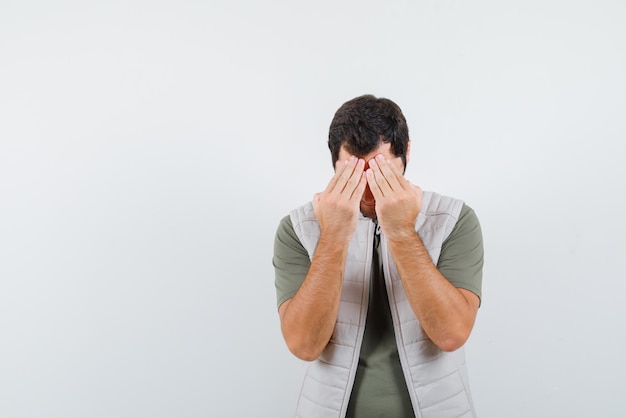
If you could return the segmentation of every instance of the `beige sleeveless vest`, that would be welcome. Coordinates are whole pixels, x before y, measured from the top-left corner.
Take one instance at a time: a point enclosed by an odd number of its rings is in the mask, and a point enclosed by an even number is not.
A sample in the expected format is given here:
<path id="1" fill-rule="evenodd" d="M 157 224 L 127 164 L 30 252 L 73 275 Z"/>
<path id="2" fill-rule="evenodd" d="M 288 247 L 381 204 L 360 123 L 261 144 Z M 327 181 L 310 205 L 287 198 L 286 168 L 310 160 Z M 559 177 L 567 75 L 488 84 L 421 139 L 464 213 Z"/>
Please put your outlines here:
<path id="1" fill-rule="evenodd" d="M 371 220 L 361 215 L 354 235 L 349 246 L 337 321 L 329 343 L 319 357 L 309 365 L 303 384 L 295 416 L 302 418 L 316 418 L 345 417 L 357 368 L 366 319 L 375 225 Z M 425 334 L 408 301 L 395 265 L 389 253 L 384 234 L 381 238 L 383 268 L 400 359 L 415 415 L 422 418 L 475 417 L 466 369 L 463 347 L 453 352 L 443 352 Z M 430 192 L 424 192 L 422 209 L 416 221 L 416 229 L 434 263 L 438 261 L 442 244 L 454 228 L 463 205 L 462 201 Z M 290 215 L 295 232 L 312 259 L 320 233 L 311 202 L 292 211 Z"/>

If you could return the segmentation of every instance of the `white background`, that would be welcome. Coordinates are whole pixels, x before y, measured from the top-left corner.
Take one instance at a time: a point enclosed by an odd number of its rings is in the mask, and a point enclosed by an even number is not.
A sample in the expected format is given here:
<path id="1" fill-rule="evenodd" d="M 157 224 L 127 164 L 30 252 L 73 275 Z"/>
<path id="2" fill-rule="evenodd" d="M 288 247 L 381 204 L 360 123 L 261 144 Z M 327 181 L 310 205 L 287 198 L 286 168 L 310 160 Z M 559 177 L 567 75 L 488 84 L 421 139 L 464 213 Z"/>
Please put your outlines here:
<path id="1" fill-rule="evenodd" d="M 624 198 L 626 119 L 626 7 L 621 0 L 441 1 L 195 1 L 1 1 L 0 6 L 0 417 L 287 417 L 292 415 L 305 365 L 288 353 L 280 336 L 271 261 L 274 232 L 281 217 L 322 189 L 333 172 L 325 140 L 333 113 L 344 101 L 365 93 L 391 98 L 401 106 L 408 120 L 414 151 L 406 176 L 425 189 L 461 198 L 475 209 L 482 223 L 486 253 L 483 304 L 466 350 L 475 401 L 480 417 L 625 417 L 626 285 Z"/>

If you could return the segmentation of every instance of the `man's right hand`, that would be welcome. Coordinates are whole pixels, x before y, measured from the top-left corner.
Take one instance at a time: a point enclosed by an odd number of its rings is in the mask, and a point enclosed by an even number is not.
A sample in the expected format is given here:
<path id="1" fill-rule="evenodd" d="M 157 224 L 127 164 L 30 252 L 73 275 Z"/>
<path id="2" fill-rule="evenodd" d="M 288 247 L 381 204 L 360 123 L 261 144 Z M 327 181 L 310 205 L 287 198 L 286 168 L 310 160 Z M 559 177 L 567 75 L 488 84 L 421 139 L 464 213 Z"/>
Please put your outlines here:
<path id="1" fill-rule="evenodd" d="M 335 174 L 324 191 L 315 195 L 313 201 L 314 212 L 319 223 L 322 235 L 329 236 L 338 241 L 346 243 L 350 241 L 356 229 L 360 207 L 360 201 L 367 185 L 367 181 L 364 172 L 365 161 L 352 156 L 349 160 L 338 161 L 335 170 Z"/>
<path id="2" fill-rule="evenodd" d="M 349 243 L 356 230 L 360 208 L 360 201 L 366 187 L 367 182 L 364 172 L 365 161 L 354 157 L 341 161 L 336 164 L 335 174 L 324 191 L 315 195 L 313 202 L 314 211 L 320 227 L 321 234 L 306 277 L 294 297 L 282 303 L 279 309 L 281 320 L 281 329 L 289 350 L 301 360 L 311 361 L 319 357 L 331 338 L 337 318 L 342 289 L 343 275 Z"/>

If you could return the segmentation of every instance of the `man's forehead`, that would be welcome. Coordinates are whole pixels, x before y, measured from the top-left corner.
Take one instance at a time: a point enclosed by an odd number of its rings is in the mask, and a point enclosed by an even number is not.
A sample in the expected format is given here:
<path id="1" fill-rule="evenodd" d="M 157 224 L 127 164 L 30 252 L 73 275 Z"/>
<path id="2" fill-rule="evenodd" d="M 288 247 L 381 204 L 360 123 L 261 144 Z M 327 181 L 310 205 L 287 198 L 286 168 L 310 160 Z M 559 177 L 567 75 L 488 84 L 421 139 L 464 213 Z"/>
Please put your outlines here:
<path id="1" fill-rule="evenodd" d="M 391 151 L 391 143 L 383 142 L 380 146 L 371 152 L 365 155 L 358 157 L 368 160 L 379 154 L 382 154 L 390 157 L 394 157 L 394 155 Z M 341 146 L 339 152 L 340 159 L 346 158 L 353 154 L 347 151 L 343 144 Z"/>

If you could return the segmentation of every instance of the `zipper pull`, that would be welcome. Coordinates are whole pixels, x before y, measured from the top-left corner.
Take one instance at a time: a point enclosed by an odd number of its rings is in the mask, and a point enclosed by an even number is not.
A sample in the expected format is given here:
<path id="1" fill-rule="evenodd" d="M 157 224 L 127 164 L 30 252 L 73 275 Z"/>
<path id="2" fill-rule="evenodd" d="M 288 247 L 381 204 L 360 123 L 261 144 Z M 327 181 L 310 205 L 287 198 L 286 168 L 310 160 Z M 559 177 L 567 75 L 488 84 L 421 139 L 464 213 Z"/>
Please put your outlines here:
<path id="1" fill-rule="evenodd" d="M 376 224 L 375 233 L 378 236 L 380 236 L 381 232 L 380 230 L 380 226 L 377 222 Z"/>

